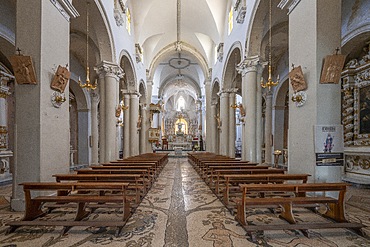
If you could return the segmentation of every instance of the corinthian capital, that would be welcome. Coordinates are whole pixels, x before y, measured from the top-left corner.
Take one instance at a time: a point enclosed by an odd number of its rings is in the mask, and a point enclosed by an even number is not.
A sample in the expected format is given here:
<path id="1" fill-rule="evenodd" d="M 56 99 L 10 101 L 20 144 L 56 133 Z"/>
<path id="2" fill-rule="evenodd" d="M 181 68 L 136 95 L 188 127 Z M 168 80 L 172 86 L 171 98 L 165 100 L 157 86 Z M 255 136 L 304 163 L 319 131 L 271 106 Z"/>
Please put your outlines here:
<path id="1" fill-rule="evenodd" d="M 250 57 L 247 57 L 239 63 L 236 67 L 237 71 L 243 76 L 249 72 L 257 72 L 260 66 L 264 66 L 264 64 L 260 56 L 254 56 Z"/>
<path id="2" fill-rule="evenodd" d="M 95 67 L 95 69 L 97 73 L 100 77 L 110 76 L 118 78 L 122 78 L 124 74 L 122 70 L 117 64 L 106 61 L 103 61 Z"/>

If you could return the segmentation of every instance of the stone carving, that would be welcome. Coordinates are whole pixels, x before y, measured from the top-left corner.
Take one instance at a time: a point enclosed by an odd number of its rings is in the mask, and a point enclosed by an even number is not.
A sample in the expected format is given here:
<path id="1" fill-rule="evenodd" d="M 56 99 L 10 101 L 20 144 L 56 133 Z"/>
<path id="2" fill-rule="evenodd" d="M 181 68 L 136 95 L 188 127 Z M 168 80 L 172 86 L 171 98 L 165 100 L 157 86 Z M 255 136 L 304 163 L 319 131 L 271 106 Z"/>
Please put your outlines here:
<path id="1" fill-rule="evenodd" d="M 325 57 L 324 63 L 320 80 L 320 83 L 331 83 L 338 84 L 339 82 L 343 66 L 344 66 L 345 59 L 345 55 L 336 54 L 334 55 L 329 55 Z"/>
<path id="2" fill-rule="evenodd" d="M 55 74 L 51 83 L 51 88 L 62 93 L 63 93 L 68 82 L 70 78 L 71 74 L 66 67 L 63 67 L 59 65 L 57 70 Z"/>
<path id="3" fill-rule="evenodd" d="M 13 67 L 15 76 L 16 78 L 16 82 L 19 84 L 37 84 L 35 71 L 33 66 L 32 59 L 30 56 L 16 55 L 17 56 L 12 56 L 10 57 L 10 61 Z"/>
<path id="4" fill-rule="evenodd" d="M 304 78 L 301 66 L 297 66 L 299 67 L 294 67 L 289 73 L 289 78 L 294 92 L 297 92 L 308 89 L 307 88 L 307 84 Z"/>

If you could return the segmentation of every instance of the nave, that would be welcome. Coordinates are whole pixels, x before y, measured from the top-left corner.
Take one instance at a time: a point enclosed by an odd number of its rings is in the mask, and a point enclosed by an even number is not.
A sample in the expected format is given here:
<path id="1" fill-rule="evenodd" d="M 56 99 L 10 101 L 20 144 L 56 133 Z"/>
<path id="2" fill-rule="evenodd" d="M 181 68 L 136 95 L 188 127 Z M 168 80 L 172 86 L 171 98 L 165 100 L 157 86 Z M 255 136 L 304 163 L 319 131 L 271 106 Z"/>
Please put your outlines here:
<path id="1" fill-rule="evenodd" d="M 22 218 L 22 213 L 9 211 L 8 201 L 12 189 L 8 186 L 2 186 L 0 190 L 2 208 L 0 212 L 1 227 L 0 246 L 64 246 L 153 246 L 174 246 L 179 247 L 192 246 L 220 246 L 224 247 L 235 246 L 333 246 L 370 246 L 370 241 L 344 229 L 310 230 L 309 239 L 297 231 L 265 231 L 264 235 L 253 240 L 248 237 L 244 229 L 238 225 L 234 218 L 199 176 L 187 160 L 183 158 L 170 158 L 168 163 L 164 168 L 148 193 L 127 223 L 119 236 L 115 236 L 115 230 L 107 228 L 81 227 L 73 227 L 65 236 L 60 236 L 61 227 L 24 227 L 17 229 L 15 233 L 5 235 L 7 222 Z M 367 230 L 369 225 L 368 214 L 368 190 L 354 188 L 350 187 L 347 193 L 346 208 L 346 219 L 357 221 L 361 219 Z M 277 216 L 266 210 L 253 210 L 247 221 L 267 224 L 281 220 Z M 89 216 L 88 220 L 99 218 L 116 218 L 119 212 L 112 211 L 108 212 L 99 209 Z M 311 221 L 310 217 L 319 217 L 308 210 L 293 211 L 299 221 Z M 68 211 L 54 211 L 50 217 L 70 217 Z M 361 200 L 358 199 L 361 194 Z"/>

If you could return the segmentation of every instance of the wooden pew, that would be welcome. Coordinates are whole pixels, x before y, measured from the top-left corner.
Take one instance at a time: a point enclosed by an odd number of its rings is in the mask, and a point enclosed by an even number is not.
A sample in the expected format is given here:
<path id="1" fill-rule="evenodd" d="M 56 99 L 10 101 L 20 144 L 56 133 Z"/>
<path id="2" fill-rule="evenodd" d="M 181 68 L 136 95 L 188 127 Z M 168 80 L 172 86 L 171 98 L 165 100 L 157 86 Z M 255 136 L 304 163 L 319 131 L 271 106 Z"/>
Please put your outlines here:
<path id="1" fill-rule="evenodd" d="M 71 182 L 67 183 L 49 182 L 30 182 L 26 183 L 22 183 L 25 196 L 25 214 L 21 221 L 8 222 L 9 227 L 8 234 L 14 231 L 21 226 L 64 226 L 62 234 L 64 234 L 73 226 L 85 226 L 108 227 L 119 227 L 118 235 L 125 223 L 131 214 L 130 202 L 127 199 L 127 189 L 130 183 L 117 182 L 101 183 L 89 183 Z M 112 207 L 112 203 L 123 210 L 123 217 L 116 221 L 97 221 L 91 220 L 85 221 L 81 221 L 91 213 L 85 209 L 88 203 L 95 203 L 95 207 Z M 76 204 L 76 214 L 74 220 L 35 220 L 38 218 L 47 214 L 47 211 L 42 209 L 43 203 L 57 203 L 55 206 L 61 208 L 71 204 Z M 32 191 L 52 191 L 57 192 L 57 195 L 41 196 L 32 197 Z M 108 190 L 118 192 L 117 194 L 100 193 Z M 98 192 L 99 196 L 88 193 L 71 193 L 76 192 Z"/>
<path id="2" fill-rule="evenodd" d="M 122 165 L 123 166 L 115 165 L 111 166 L 107 165 L 104 166 L 100 165 L 94 165 L 89 167 L 91 168 L 89 169 L 96 170 L 107 170 L 105 169 L 114 170 L 121 170 L 130 169 L 128 170 L 136 169 L 140 169 L 138 170 L 144 169 L 148 170 L 152 177 L 153 175 L 154 179 L 159 175 L 159 171 L 156 170 L 154 166 L 150 165 L 136 165 L 132 166 Z"/>
<path id="3" fill-rule="evenodd" d="M 219 162 L 221 163 L 213 162 L 209 162 L 201 163 L 197 169 L 196 169 L 199 175 L 202 177 L 208 172 L 210 166 L 247 166 L 245 167 L 257 166 L 257 163 L 251 163 L 247 161 L 243 162 Z M 259 169 L 266 169 L 269 167 L 265 166 L 260 166 L 261 168 Z"/>
<path id="4" fill-rule="evenodd" d="M 150 169 L 131 169 L 131 167 L 125 167 L 129 169 L 81 169 L 76 171 L 78 175 L 79 174 L 142 174 L 145 179 L 147 179 L 147 181 L 148 187 L 152 187 L 151 186 L 154 181 L 154 177 L 151 173 Z"/>
<path id="5" fill-rule="evenodd" d="M 225 186 L 223 192 L 222 200 L 227 207 L 229 206 L 231 191 L 232 189 L 237 187 L 242 184 L 251 184 L 249 183 L 260 184 L 273 183 L 272 187 L 280 183 L 285 183 L 291 181 L 300 181 L 303 183 L 307 183 L 308 177 L 311 175 L 307 174 L 246 174 L 248 175 L 242 174 L 223 174 L 222 177 L 224 177 L 225 182 Z M 220 193 L 220 186 L 219 191 Z"/>
<path id="6" fill-rule="evenodd" d="M 251 165 L 253 166 L 245 165 L 234 165 L 236 164 L 229 165 L 217 164 L 213 164 L 208 166 L 207 166 L 204 171 L 202 178 L 207 182 L 215 176 L 217 175 L 216 172 L 218 170 L 228 170 L 232 171 L 239 170 L 239 171 L 244 170 L 278 170 L 276 169 L 268 169 L 271 167 L 265 165 L 257 166 Z"/>
<path id="7" fill-rule="evenodd" d="M 363 225 L 356 223 L 350 223 L 345 219 L 344 210 L 344 198 L 346 189 L 349 184 L 343 183 L 304 183 L 302 184 L 241 184 L 240 188 L 242 192 L 242 197 L 237 206 L 237 214 L 236 218 L 247 231 L 249 233 L 256 231 L 270 230 L 295 229 L 299 230 L 314 229 L 339 228 L 355 228 L 359 229 Z M 247 208 L 260 207 L 282 207 L 283 211 L 279 216 L 291 224 L 267 225 L 248 225 L 247 222 L 246 217 Z M 324 204 L 328 206 L 328 210 L 323 215 L 335 221 L 334 222 L 326 223 L 297 223 L 292 212 L 293 206 L 309 206 L 307 207 L 317 206 L 317 204 Z M 248 193 L 253 192 L 267 192 L 290 193 L 295 196 L 283 197 L 278 197 L 270 198 L 266 197 L 262 198 L 258 197 L 254 198 L 248 197 Z M 338 192 L 338 198 L 319 195 L 315 192 L 330 192 Z M 304 195 L 309 192 L 314 195 L 308 196 Z"/>
<path id="8" fill-rule="evenodd" d="M 137 205 L 140 203 L 142 197 L 144 197 L 146 193 L 147 185 L 145 180 L 142 174 L 54 174 L 53 177 L 55 177 L 57 182 L 67 181 L 88 182 L 128 182 L 129 184 L 127 191 L 134 191 L 135 201 Z M 126 195 L 129 196 L 129 194 Z"/>
<path id="9" fill-rule="evenodd" d="M 247 175 L 254 175 L 258 174 L 262 175 L 281 174 L 285 174 L 285 171 L 282 169 L 219 169 L 215 168 L 213 169 L 212 178 L 212 183 L 209 184 L 209 187 L 217 194 L 219 193 L 219 189 L 222 184 L 233 183 L 238 183 L 251 178 L 250 176 L 244 176 Z M 267 180 L 270 177 L 266 177 Z M 258 176 L 256 179 L 259 178 Z"/>

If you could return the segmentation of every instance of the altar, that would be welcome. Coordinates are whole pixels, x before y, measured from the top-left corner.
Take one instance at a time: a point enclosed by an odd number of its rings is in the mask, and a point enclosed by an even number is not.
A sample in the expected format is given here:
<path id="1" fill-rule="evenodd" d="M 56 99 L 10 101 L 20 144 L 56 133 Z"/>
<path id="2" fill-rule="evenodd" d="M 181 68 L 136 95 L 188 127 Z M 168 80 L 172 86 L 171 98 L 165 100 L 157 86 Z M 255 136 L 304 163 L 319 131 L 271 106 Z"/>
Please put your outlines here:
<path id="1" fill-rule="evenodd" d="M 180 143 L 174 142 L 169 142 L 168 145 L 170 147 L 168 147 L 171 151 L 173 148 L 173 150 L 178 148 L 182 148 L 184 150 L 191 150 L 192 148 L 192 143 L 186 142 L 178 142 Z"/>

